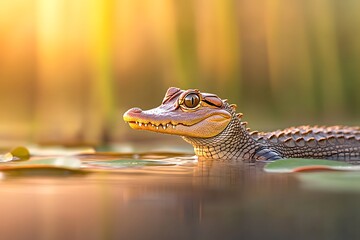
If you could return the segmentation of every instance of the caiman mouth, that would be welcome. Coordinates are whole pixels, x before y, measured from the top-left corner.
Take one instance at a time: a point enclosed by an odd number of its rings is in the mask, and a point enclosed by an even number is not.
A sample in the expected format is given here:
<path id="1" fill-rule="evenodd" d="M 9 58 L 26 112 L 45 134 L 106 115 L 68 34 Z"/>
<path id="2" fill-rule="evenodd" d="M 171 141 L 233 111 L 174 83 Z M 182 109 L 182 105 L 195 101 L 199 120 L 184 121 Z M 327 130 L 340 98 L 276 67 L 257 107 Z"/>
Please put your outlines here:
<path id="1" fill-rule="evenodd" d="M 197 121 L 192 122 L 188 124 L 184 123 L 178 123 L 173 121 L 165 122 L 158 122 L 146 120 L 141 119 L 133 120 L 131 116 L 130 116 L 126 114 L 124 116 L 125 123 L 126 121 L 132 128 L 148 130 L 159 130 L 163 129 L 164 130 L 168 129 L 172 129 L 174 130 L 179 127 L 191 127 L 205 120 L 214 116 L 216 115 L 214 114 L 213 114 L 202 119 L 198 119 Z"/>
<path id="2" fill-rule="evenodd" d="M 225 115 L 219 114 L 214 113 L 209 115 L 204 118 L 195 119 L 187 124 L 185 123 L 180 123 L 173 121 L 161 121 L 157 122 L 149 119 L 143 119 L 146 117 L 136 117 L 126 113 L 124 116 L 124 120 L 128 123 L 131 128 L 138 130 L 144 130 L 162 133 L 184 136 L 195 137 L 211 137 L 216 135 L 224 129 L 227 124 L 229 120 Z"/>
<path id="3" fill-rule="evenodd" d="M 141 128 L 147 130 L 149 130 L 146 128 L 154 128 L 152 129 L 157 130 L 161 129 L 166 130 L 167 128 L 176 129 L 176 128 L 178 125 L 187 126 L 191 126 L 189 125 L 188 125 L 180 123 L 174 123 L 170 122 L 166 123 L 158 123 L 142 121 L 127 121 L 127 122 L 130 126 L 132 125 L 136 125 Z"/>

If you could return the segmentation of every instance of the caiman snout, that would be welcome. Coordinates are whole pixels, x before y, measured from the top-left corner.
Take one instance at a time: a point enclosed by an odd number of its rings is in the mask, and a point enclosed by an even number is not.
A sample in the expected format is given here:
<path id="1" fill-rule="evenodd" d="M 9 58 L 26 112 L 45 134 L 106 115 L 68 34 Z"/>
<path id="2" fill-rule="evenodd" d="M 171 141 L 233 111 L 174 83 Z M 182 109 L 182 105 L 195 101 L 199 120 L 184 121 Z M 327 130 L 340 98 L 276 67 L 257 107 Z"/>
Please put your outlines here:
<path id="1" fill-rule="evenodd" d="M 128 121 L 133 119 L 137 117 L 138 115 L 142 113 L 142 109 L 135 107 L 136 108 L 132 108 L 127 111 L 123 114 L 123 119 L 128 122 Z"/>

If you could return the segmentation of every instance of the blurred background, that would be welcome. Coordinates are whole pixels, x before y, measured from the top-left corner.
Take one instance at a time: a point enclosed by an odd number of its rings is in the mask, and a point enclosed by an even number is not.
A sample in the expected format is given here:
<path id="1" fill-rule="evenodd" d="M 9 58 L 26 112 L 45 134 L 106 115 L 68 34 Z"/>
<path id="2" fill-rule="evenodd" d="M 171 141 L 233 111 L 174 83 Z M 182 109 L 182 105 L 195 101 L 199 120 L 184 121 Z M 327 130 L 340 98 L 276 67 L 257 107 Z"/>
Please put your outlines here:
<path id="1" fill-rule="evenodd" d="M 228 1 L 158 0 L 154 1 L 134 0 L 14 0 L 0 2 L 0 140 L 6 143 L 12 141 L 29 141 L 43 143 L 82 144 L 97 144 L 158 138 L 159 134 L 132 131 L 122 120 L 122 114 L 131 107 L 151 108 L 159 105 L 168 87 L 193 88 L 215 93 L 237 105 L 253 129 L 266 130 L 300 124 L 360 124 L 360 28 L 359 1 L 319 0 L 315 1 L 277 0 Z"/>

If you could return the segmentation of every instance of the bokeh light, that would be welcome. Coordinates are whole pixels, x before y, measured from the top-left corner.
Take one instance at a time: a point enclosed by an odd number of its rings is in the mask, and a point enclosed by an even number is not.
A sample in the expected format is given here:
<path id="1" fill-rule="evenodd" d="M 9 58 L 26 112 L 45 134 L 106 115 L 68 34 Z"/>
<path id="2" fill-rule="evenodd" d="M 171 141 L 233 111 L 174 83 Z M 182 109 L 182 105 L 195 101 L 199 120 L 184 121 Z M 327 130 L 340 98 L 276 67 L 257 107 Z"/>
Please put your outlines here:
<path id="1" fill-rule="evenodd" d="M 18 140 L 48 143 L 81 144 L 96 144 L 127 139 L 130 129 L 122 122 L 122 113 L 129 108 L 136 106 L 150 108 L 158 105 L 168 87 L 195 88 L 214 93 L 237 104 L 253 128 L 264 130 L 300 124 L 359 124 L 360 110 L 360 67 L 360 16 L 357 11 L 360 5 L 357 1 L 339 1 L 329 0 L 309 1 L 261 0 L 247 1 L 234 1 L 116 0 L 79 0 L 75 1 L 65 0 L 15 0 L 0 2 L 0 108 L 2 112 L 0 120 L 0 140 Z M 144 136 L 136 133 L 137 138 Z"/>

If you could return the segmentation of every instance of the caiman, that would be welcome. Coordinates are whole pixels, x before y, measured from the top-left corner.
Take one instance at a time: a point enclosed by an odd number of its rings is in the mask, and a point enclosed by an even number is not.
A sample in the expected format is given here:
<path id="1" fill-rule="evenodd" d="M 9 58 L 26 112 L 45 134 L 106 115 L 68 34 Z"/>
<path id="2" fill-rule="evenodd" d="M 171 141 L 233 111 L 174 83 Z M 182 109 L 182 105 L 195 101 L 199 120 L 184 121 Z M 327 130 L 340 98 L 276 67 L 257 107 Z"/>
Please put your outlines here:
<path id="1" fill-rule="evenodd" d="M 342 160 L 360 160 L 360 127 L 334 126 L 327 127 L 323 126 L 300 126 L 269 132 L 250 131 L 246 122 L 242 120 L 243 113 L 236 113 L 236 104 L 230 104 L 225 100 L 220 99 L 217 95 L 209 93 L 203 93 L 196 89 L 182 90 L 171 86 L 167 91 L 161 105 L 153 109 L 144 111 L 139 108 L 133 108 L 124 113 L 124 120 L 129 123 L 131 128 L 169 134 L 180 135 L 184 140 L 193 145 L 195 153 L 199 158 L 212 159 L 241 159 L 249 161 L 268 161 L 286 158 L 308 158 Z"/>

